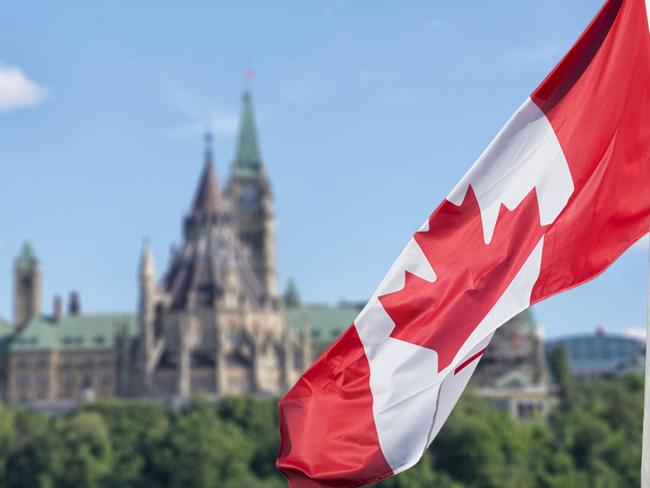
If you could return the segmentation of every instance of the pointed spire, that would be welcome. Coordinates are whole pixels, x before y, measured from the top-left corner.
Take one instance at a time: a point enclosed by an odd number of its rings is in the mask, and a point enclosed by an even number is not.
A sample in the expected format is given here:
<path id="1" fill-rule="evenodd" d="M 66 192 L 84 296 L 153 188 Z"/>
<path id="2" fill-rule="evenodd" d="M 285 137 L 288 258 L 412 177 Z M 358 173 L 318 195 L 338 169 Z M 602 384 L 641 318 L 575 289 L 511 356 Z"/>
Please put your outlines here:
<path id="1" fill-rule="evenodd" d="M 212 149 L 213 141 L 213 137 L 212 133 L 207 129 L 204 135 L 204 145 L 205 143 L 204 153 L 205 157 L 204 158 L 206 163 L 213 164 L 213 147 Z"/>
<path id="2" fill-rule="evenodd" d="M 217 214 L 223 211 L 224 207 L 220 189 L 217 180 L 212 158 L 213 158 L 212 147 L 212 134 L 208 132 L 205 136 L 205 162 L 203 171 L 195 197 L 192 209 L 192 214 Z"/>
<path id="3" fill-rule="evenodd" d="M 140 275 L 144 277 L 155 277 L 155 271 L 151 249 L 151 245 L 149 237 L 145 237 L 143 241 L 140 263 Z"/>
<path id="4" fill-rule="evenodd" d="M 22 246 L 19 254 L 16 259 L 15 264 L 17 268 L 26 269 L 30 268 L 38 264 L 38 260 L 29 241 L 25 241 Z"/>
<path id="5" fill-rule="evenodd" d="M 234 164 L 234 171 L 237 176 L 257 176 L 262 166 L 262 162 L 258 143 L 251 94 L 247 91 L 243 93 L 242 102 L 243 102 L 240 123 L 238 144 Z"/>

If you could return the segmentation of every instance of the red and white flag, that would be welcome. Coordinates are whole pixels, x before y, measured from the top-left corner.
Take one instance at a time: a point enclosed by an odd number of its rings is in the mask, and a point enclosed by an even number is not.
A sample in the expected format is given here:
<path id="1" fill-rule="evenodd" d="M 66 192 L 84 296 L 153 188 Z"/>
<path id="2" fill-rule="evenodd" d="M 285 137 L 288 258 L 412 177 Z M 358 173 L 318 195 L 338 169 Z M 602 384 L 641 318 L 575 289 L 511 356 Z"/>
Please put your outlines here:
<path id="1" fill-rule="evenodd" d="M 410 240 L 364 309 L 343 336 L 306 372 L 279 404 L 282 441 L 277 463 L 294 488 L 360 486 L 399 473 L 415 464 L 440 430 L 467 383 L 495 330 L 518 312 L 547 297 L 580 284 L 598 275 L 650 228 L 650 41 L 647 6 L 644 0 L 609 0 L 566 56 L 515 113 L 468 172 Z"/>

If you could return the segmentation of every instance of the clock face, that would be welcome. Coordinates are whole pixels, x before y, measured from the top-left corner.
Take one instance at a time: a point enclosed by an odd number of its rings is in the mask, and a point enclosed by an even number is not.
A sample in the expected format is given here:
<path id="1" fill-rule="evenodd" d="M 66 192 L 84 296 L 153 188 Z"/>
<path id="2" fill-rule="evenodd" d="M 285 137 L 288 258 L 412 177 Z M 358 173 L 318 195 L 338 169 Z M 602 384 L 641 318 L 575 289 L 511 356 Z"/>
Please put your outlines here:
<path id="1" fill-rule="evenodd" d="M 249 210 L 256 210 L 259 205 L 259 192 L 257 187 L 253 185 L 247 184 L 249 185 L 244 185 L 241 189 L 239 198 L 242 208 Z"/>

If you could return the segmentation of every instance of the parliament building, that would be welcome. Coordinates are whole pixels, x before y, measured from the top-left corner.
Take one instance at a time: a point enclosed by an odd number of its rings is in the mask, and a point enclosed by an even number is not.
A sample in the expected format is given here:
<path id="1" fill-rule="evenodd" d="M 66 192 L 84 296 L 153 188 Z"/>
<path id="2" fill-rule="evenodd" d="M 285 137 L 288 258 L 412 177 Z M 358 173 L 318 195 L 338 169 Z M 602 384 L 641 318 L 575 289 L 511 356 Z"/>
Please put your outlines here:
<path id="1" fill-rule="evenodd" d="M 144 243 L 138 270 L 133 270 L 139 283 L 136 313 L 112 314 L 83 314 L 80 294 L 72 291 L 65 307 L 61 296 L 54 297 L 51 311 L 45 314 L 41 306 L 41 264 L 31 244 L 25 243 L 15 259 L 13 273 L 13 323 L 0 319 L 0 400 L 9 404 L 49 410 L 66 409 L 100 397 L 150 398 L 171 404 L 182 403 L 198 392 L 217 398 L 224 395 L 278 395 L 286 391 L 317 356 L 321 354 L 353 321 L 364 304 L 356 303 L 302 306 L 293 281 L 282 298 L 277 291 L 274 202 L 271 183 L 259 148 L 250 93 L 244 93 L 238 141 L 227 184 L 221 187 L 214 168 L 210 136 L 206 136 L 205 160 L 194 198 L 182 223 L 182 244 L 172 248 L 168 269 L 158 276 L 154 267 L 149 241 Z M 543 358 L 543 343 L 530 311 L 524 311 L 499 330 L 475 373 L 473 383 L 485 397 L 520 418 L 547 408 L 548 384 Z"/>
<path id="2" fill-rule="evenodd" d="M 307 322 L 290 324 L 284 301 L 278 296 L 275 251 L 275 222 L 272 187 L 259 150 L 250 93 L 244 93 L 238 142 L 227 185 L 220 187 L 213 164 L 210 137 L 206 136 L 205 162 L 194 198 L 182 224 L 182 244 L 172 249 L 168 268 L 160 277 L 156 276 L 149 243 L 144 243 L 137 275 L 139 290 L 137 314 L 81 314 L 81 298 L 77 292 L 71 293 L 65 312 L 62 298 L 55 297 L 51 314 L 43 314 L 41 306 L 41 264 L 30 244 L 24 244 L 14 264 L 14 323 L 1 322 L 0 387 L 2 399 L 8 403 L 47 408 L 63 407 L 105 396 L 156 398 L 167 402 L 183 401 L 198 392 L 215 396 L 234 394 L 272 395 L 286 391 L 311 361 L 311 338 Z"/>

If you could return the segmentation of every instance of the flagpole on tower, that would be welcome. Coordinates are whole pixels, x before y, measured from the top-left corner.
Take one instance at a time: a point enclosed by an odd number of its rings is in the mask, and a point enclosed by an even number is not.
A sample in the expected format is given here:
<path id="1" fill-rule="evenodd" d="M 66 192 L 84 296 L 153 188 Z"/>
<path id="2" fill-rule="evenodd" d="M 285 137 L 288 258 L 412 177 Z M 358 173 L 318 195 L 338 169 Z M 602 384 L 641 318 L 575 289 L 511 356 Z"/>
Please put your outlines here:
<path id="1" fill-rule="evenodd" d="M 648 290 L 646 343 L 645 366 L 644 404 L 643 423 L 642 446 L 641 477 L 641 488 L 650 488 L 650 353 L 650 349 L 649 345 L 650 341 L 650 246 L 649 244 L 648 267 Z"/>

